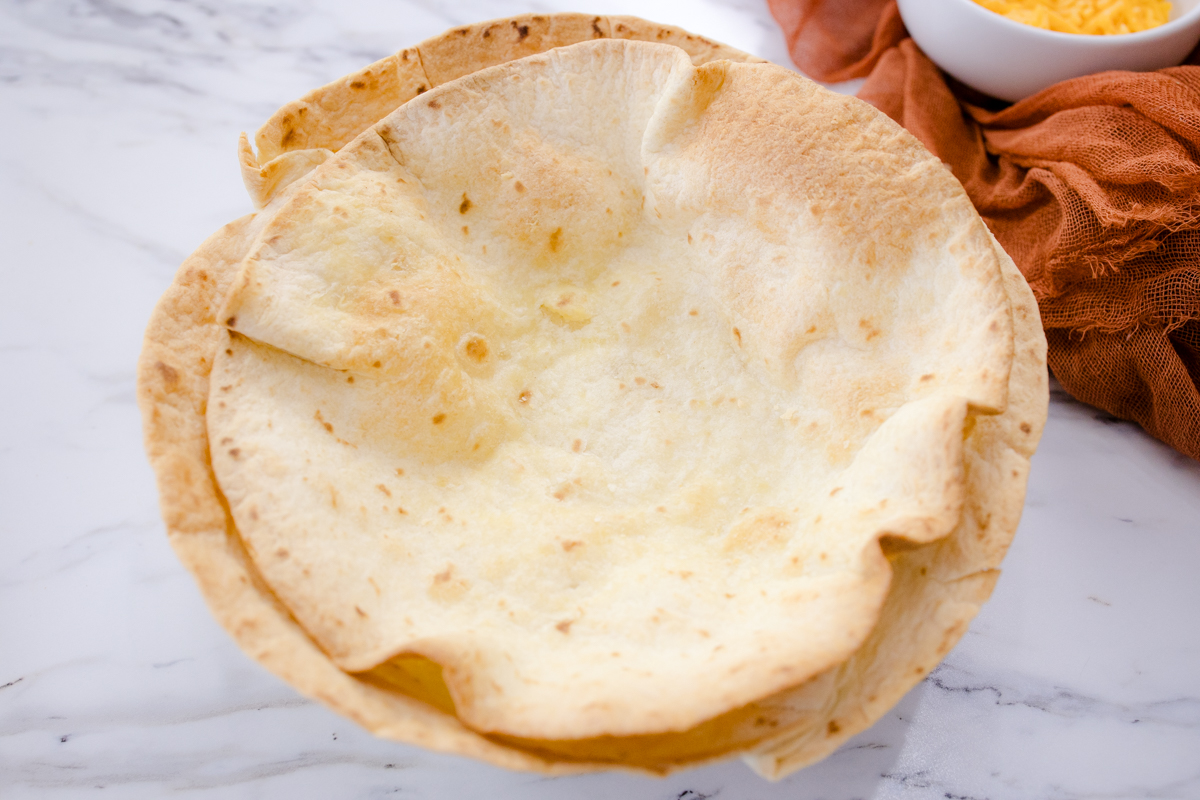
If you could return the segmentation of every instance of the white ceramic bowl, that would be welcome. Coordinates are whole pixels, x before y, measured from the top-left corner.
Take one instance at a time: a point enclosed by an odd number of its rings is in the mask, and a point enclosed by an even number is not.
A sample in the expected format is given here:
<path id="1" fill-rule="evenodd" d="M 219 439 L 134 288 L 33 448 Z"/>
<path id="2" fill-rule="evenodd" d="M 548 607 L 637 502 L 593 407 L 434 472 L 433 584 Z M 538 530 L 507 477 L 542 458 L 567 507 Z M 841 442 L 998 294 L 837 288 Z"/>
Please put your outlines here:
<path id="1" fill-rule="evenodd" d="M 1137 33 L 1106 36 L 1058 33 L 1019 23 L 987 10 L 971 0 L 897 0 L 901 17 L 915 42 L 933 62 L 962 83 L 984 93 L 1005 100 L 1016 101 L 1063 80 L 1108 70 L 1147 71 L 1180 64 L 1200 39 L 1200 0 L 1172 0 L 1171 20 L 1160 27 Z"/>

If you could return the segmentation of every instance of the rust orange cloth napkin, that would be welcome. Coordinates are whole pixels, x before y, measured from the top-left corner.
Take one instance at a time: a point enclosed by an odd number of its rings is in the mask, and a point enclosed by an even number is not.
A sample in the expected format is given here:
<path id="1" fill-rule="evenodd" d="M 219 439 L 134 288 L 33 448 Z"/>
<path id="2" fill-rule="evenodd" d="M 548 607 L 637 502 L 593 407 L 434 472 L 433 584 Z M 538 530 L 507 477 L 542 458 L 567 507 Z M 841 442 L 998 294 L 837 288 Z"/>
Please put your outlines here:
<path id="1" fill-rule="evenodd" d="M 1186 455 L 1200 458 L 1200 66 L 1185 66 L 1148 73 L 1108 72 L 1063 82 L 1010 106 L 985 98 L 947 79 L 908 37 L 893 0 L 769 0 L 771 11 L 784 30 L 793 60 L 805 75 L 828 82 L 868 77 L 858 96 L 902 124 L 952 169 L 986 222 L 1028 280 L 1038 300 L 1049 345 L 1049 365 L 1059 381 L 1074 397 L 1143 426 L 1147 431 Z"/>

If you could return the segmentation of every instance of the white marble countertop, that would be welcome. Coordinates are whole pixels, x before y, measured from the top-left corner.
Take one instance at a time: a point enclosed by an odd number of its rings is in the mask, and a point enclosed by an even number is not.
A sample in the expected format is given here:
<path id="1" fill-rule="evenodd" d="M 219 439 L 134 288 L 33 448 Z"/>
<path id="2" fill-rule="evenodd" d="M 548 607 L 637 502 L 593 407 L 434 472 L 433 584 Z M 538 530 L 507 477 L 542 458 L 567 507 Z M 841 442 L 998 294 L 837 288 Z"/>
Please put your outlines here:
<path id="1" fill-rule="evenodd" d="M 277 106 L 329 80 L 456 24 L 529 11 L 573 10 L 635 14 L 684 27 L 785 64 L 783 38 L 758 0 L 441 1 L 223 0 L 1 0 L 0 19 L 0 240 L 3 244 L 0 331 L 0 797 L 55 798 L 93 794 L 135 799 L 188 791 L 207 797 L 656 798 L 681 800 L 763 798 L 1197 798 L 1200 787 L 1200 465 L 1058 392 L 1031 478 L 1026 513 L 994 597 L 944 664 L 879 723 L 822 763 L 775 785 L 733 760 L 658 780 L 617 773 L 550 780 L 378 740 L 291 690 L 244 656 L 214 622 L 165 539 L 134 398 L 134 365 L 149 312 L 184 257 L 218 226 L 251 210 L 234 160 L 237 133 L 254 130 Z"/>

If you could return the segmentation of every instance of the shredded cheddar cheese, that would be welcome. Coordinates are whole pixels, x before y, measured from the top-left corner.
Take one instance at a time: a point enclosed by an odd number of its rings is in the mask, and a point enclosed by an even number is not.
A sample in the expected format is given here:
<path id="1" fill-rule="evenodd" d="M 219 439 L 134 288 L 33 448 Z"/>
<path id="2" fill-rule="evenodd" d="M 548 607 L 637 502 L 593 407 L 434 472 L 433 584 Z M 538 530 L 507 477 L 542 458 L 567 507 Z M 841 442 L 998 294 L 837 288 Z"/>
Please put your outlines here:
<path id="1" fill-rule="evenodd" d="M 981 6 L 1018 22 L 1050 30 L 1067 33 L 1105 35 L 1131 33 L 1145 30 L 1167 23 L 1172 4 L 1160 0 L 974 0 Z"/>

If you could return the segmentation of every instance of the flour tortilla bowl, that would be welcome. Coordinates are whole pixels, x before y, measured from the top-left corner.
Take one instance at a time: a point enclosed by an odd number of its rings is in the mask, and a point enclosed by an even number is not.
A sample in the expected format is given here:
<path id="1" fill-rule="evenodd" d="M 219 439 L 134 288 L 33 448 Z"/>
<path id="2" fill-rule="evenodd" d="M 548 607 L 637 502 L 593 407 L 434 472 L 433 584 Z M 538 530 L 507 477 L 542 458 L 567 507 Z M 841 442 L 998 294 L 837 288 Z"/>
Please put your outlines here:
<path id="1" fill-rule="evenodd" d="M 148 440 L 173 541 L 220 619 L 248 652 L 294 685 L 385 736 L 526 769 L 556 772 L 615 765 L 658 772 L 743 750 L 759 772 L 776 777 L 817 758 L 883 713 L 950 648 L 987 594 L 1019 516 L 1027 465 L 1045 416 L 1044 345 L 1029 291 L 943 167 L 883 116 L 774 67 L 721 60 L 701 66 L 672 46 L 597 39 L 473 73 L 421 93 L 381 120 L 348 123 L 321 148 L 301 147 L 242 164 L 264 210 L 221 231 L 185 264 L 149 328 L 139 379 Z M 471 31 L 515 30 L 528 22 L 501 21 Z M 277 181 L 252 181 L 288 161 Z"/>

